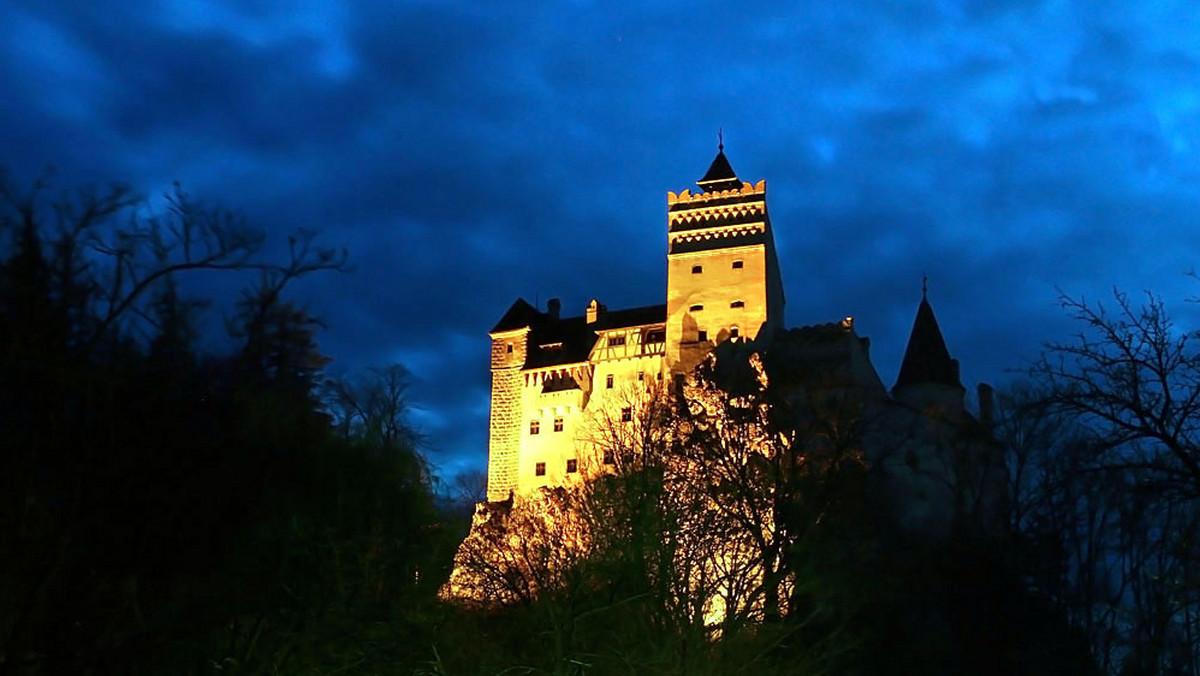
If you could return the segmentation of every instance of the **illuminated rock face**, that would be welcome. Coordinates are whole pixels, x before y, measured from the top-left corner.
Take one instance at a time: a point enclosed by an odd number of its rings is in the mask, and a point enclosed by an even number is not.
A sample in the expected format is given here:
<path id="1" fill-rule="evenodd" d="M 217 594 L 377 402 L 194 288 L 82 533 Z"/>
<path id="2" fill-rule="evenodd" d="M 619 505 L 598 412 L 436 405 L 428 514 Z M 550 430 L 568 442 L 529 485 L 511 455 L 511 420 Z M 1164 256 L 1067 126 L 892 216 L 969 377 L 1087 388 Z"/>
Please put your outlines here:
<path id="1" fill-rule="evenodd" d="M 765 182 L 743 183 L 736 176 L 721 150 L 698 185 L 698 192 L 668 193 L 668 285 L 665 304 L 611 311 L 594 298 L 579 316 L 564 317 L 555 298 L 543 312 L 519 298 L 491 331 L 492 394 L 489 445 L 488 501 L 500 501 L 548 486 L 568 486 L 605 467 L 606 459 L 587 439 L 597 420 L 619 420 L 632 400 L 676 374 L 689 373 L 716 345 L 732 338 L 752 339 L 783 324 L 784 297 L 767 208 Z"/>

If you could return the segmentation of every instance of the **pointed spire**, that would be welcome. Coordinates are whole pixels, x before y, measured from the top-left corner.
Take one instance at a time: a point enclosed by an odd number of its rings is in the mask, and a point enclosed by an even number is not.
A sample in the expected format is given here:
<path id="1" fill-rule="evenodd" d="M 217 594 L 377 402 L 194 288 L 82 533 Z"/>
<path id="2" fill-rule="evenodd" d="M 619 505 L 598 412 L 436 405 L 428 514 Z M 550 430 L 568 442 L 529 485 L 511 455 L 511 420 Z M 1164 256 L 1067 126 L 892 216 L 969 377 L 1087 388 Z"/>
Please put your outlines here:
<path id="1" fill-rule="evenodd" d="M 927 276 L 924 276 L 922 287 L 922 297 L 913 326 L 897 380 L 892 392 L 905 386 L 924 384 L 940 384 L 962 389 L 959 377 L 959 366 L 957 360 L 952 359 L 947 348 L 941 331 L 927 296 Z"/>
<path id="2" fill-rule="evenodd" d="M 723 128 L 718 135 L 719 142 L 718 147 L 718 152 L 704 176 L 696 183 L 705 192 L 715 192 L 741 188 L 741 182 L 736 175 L 724 153 Z"/>

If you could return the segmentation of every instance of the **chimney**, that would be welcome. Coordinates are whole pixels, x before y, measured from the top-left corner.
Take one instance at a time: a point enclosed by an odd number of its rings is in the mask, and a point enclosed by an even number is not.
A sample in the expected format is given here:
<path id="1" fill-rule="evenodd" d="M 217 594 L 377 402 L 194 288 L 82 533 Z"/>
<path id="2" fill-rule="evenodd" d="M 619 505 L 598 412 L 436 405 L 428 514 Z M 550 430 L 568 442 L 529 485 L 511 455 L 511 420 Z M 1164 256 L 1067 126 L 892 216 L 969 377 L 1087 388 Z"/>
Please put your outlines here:
<path id="1" fill-rule="evenodd" d="M 605 310 L 605 307 L 596 299 L 592 299 L 586 309 L 586 323 L 591 324 L 596 323 Z"/>
<path id="2" fill-rule="evenodd" d="M 980 383 L 977 388 L 979 408 L 980 421 L 985 429 L 990 430 L 993 424 L 994 406 L 993 388 L 989 385 L 985 383 Z"/>
<path id="3" fill-rule="evenodd" d="M 552 321 L 557 321 L 560 317 L 561 303 L 559 298 L 550 298 L 547 303 L 548 313 Z"/>

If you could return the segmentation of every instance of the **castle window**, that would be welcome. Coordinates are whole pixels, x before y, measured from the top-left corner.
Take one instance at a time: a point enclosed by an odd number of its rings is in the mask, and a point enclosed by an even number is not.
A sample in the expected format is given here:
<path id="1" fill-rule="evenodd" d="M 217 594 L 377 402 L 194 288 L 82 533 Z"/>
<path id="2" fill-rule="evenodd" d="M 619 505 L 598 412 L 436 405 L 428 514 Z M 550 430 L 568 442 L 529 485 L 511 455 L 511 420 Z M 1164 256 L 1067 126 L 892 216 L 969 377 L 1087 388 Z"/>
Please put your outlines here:
<path id="1" fill-rule="evenodd" d="M 644 372 L 640 371 L 639 371 L 637 375 L 637 380 L 640 382 L 644 381 Z"/>
<path id="2" fill-rule="evenodd" d="M 554 432 L 562 432 L 564 428 L 564 419 L 560 417 L 554 419 Z"/>
<path id="3" fill-rule="evenodd" d="M 610 374 L 606 378 L 606 389 L 612 389 L 614 384 L 614 375 Z"/>
<path id="4" fill-rule="evenodd" d="M 732 268 L 735 269 L 741 269 L 745 266 L 742 260 L 736 260 L 732 262 Z"/>
<path id="5" fill-rule="evenodd" d="M 704 309 L 702 304 L 695 304 L 697 305 L 693 305 L 689 308 L 691 312 L 696 312 L 701 311 Z"/>
<path id="6" fill-rule="evenodd" d="M 616 346 L 620 346 L 625 344 L 626 340 L 625 336 L 621 335 L 622 336 L 612 336 L 608 338 L 607 344 L 611 347 Z"/>
<path id="7" fill-rule="evenodd" d="M 615 464 L 615 453 L 611 450 L 605 450 L 603 453 L 603 463 L 607 465 L 611 465 Z"/>
<path id="8" fill-rule="evenodd" d="M 510 355 L 513 351 L 513 347 L 512 343 L 507 343 L 506 346 L 506 352 Z"/>
<path id="9" fill-rule="evenodd" d="M 535 420 L 534 421 L 530 421 L 529 430 L 530 435 L 536 435 L 540 433 L 540 422 Z"/>
<path id="10" fill-rule="evenodd" d="M 538 462 L 535 466 L 535 476 L 545 476 L 546 472 L 546 462 Z"/>
<path id="11" fill-rule="evenodd" d="M 660 383 L 663 379 L 663 375 L 661 371 L 657 373 L 657 379 Z"/>
<path id="12" fill-rule="evenodd" d="M 632 411 L 631 407 L 626 407 L 622 409 L 621 418 L 623 422 L 628 422 L 632 421 Z"/>
<path id="13" fill-rule="evenodd" d="M 739 328 L 736 326 L 732 326 L 730 332 L 730 337 L 733 338 L 738 338 L 739 336 Z"/>
<path id="14" fill-rule="evenodd" d="M 702 273 L 702 266 L 700 265 L 694 265 L 691 270 L 692 274 L 698 274 Z"/>
<path id="15" fill-rule="evenodd" d="M 577 472 L 578 467 L 577 463 L 577 459 L 567 459 L 566 469 L 567 473 L 573 473 Z"/>
<path id="16" fill-rule="evenodd" d="M 697 342 L 707 342 L 707 330 L 698 330 Z"/>
<path id="17" fill-rule="evenodd" d="M 745 307 L 744 301 L 738 300 L 731 302 L 730 307 L 736 309 Z"/>

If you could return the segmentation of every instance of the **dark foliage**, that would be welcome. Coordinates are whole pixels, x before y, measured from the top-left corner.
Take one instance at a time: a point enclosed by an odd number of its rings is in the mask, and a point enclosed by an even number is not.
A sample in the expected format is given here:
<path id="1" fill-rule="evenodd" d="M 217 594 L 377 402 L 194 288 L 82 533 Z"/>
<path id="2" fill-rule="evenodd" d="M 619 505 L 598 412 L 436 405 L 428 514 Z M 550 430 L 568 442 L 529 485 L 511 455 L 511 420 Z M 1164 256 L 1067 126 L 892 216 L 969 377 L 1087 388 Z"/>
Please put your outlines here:
<path id="1" fill-rule="evenodd" d="M 449 543 L 434 503 L 427 471 L 409 436 L 335 435 L 315 392 L 325 360 L 315 344 L 316 320 L 282 296 L 288 282 L 306 273 L 343 268 L 344 255 L 315 247 L 308 233 L 292 238 L 288 260 L 275 264 L 260 257 L 262 237 L 221 211 L 201 209 L 177 191 L 164 215 L 150 218 L 124 190 L 51 199 L 40 186 L 25 195 L 5 186 L 0 211 L 0 472 L 0 673 L 318 673 L 358 665 L 419 663 L 418 657 L 379 637 L 378 627 L 425 632 L 411 616 L 432 598 L 448 560 Z M 179 281 L 196 270 L 258 274 L 228 320 L 236 348 L 227 355 L 202 354 L 195 345 L 207 299 L 184 298 Z M 398 409 L 390 425 L 403 424 Z"/>

